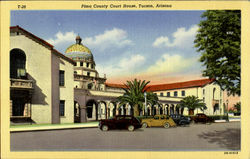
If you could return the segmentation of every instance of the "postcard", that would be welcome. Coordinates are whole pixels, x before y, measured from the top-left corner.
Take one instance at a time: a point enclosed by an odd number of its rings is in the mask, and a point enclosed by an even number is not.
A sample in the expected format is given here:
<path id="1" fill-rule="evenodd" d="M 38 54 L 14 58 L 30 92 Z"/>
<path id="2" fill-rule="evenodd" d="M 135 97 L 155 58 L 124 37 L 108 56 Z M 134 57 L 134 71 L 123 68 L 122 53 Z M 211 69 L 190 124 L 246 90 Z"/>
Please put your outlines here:
<path id="1" fill-rule="evenodd" d="M 41 158 L 147 158 L 249 158 L 249 112 L 247 91 L 249 87 L 249 79 L 248 72 L 249 58 L 247 53 L 249 38 L 249 1 L 243 1 L 121 1 L 1 1 L 1 157 L 5 159 L 28 158 L 32 159 Z"/>

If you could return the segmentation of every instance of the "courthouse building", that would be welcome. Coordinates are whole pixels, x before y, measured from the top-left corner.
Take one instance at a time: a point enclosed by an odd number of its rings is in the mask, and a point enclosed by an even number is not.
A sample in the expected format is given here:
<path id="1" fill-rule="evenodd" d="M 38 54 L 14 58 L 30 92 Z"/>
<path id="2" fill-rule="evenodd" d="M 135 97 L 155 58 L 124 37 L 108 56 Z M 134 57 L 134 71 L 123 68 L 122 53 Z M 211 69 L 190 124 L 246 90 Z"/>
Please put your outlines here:
<path id="1" fill-rule="evenodd" d="M 85 122 L 91 120 L 96 120 L 108 118 L 118 114 L 125 114 L 129 115 L 133 114 L 132 107 L 128 104 L 118 107 L 117 97 L 121 96 L 124 92 L 122 88 L 126 87 L 122 84 L 114 84 L 106 82 L 106 75 L 100 76 L 96 67 L 93 54 L 90 49 L 83 45 L 80 36 L 76 36 L 76 42 L 67 48 L 64 54 L 57 51 L 52 45 L 40 38 L 18 26 L 10 27 L 10 116 L 12 123 L 27 121 L 31 121 L 34 123 L 64 123 Z M 186 108 L 182 110 L 177 106 L 185 96 L 193 95 L 204 101 L 208 109 L 203 112 L 208 115 L 224 115 L 223 96 L 223 92 L 218 85 L 214 84 L 213 80 L 205 79 L 197 80 L 176 83 L 155 85 L 149 85 L 147 90 L 156 93 L 159 99 L 160 105 L 151 106 L 147 104 L 147 115 L 180 113 L 185 114 L 189 114 Z M 194 113 L 202 112 L 197 109 Z M 140 114 L 145 114 L 143 110 Z"/>

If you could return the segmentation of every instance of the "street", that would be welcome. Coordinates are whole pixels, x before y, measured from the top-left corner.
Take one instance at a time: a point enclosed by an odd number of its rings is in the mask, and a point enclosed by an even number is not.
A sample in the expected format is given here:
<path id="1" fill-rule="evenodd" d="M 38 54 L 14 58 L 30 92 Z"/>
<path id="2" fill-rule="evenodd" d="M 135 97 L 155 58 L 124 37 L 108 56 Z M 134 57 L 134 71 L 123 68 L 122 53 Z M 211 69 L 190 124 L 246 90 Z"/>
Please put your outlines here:
<path id="1" fill-rule="evenodd" d="M 88 151 L 151 151 L 209 151 L 213 150 L 217 151 L 236 150 L 240 150 L 240 143 L 241 139 L 240 134 L 240 122 L 231 122 L 229 123 L 214 123 L 210 125 L 204 124 L 195 124 L 185 127 L 179 127 L 166 129 L 162 128 L 154 128 L 138 129 L 133 132 L 130 132 L 126 130 L 112 130 L 105 132 L 102 131 L 98 128 L 86 128 L 76 129 L 58 130 L 44 131 L 22 132 L 17 132 L 11 133 L 11 151 Z"/>

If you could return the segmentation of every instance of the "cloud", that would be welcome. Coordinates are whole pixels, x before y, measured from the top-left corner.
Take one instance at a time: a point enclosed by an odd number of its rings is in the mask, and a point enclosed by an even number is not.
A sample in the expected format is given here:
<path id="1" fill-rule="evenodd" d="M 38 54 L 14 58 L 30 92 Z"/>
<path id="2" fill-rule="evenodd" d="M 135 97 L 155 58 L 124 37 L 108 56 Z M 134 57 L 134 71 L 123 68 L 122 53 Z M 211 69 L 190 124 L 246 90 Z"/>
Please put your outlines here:
<path id="1" fill-rule="evenodd" d="M 174 74 L 182 72 L 185 72 L 196 63 L 198 59 L 196 58 L 185 58 L 177 54 L 171 55 L 167 54 L 163 54 L 160 59 L 156 61 L 157 62 L 153 64 L 142 74 L 155 75 L 165 75 Z"/>
<path id="2" fill-rule="evenodd" d="M 110 48 L 121 48 L 127 46 L 132 45 L 132 41 L 127 38 L 127 32 L 121 29 L 117 28 L 113 28 L 112 30 L 107 30 L 102 34 L 97 35 L 93 37 L 88 37 L 83 40 L 86 45 L 90 47 L 99 49 L 99 50 L 103 51 Z"/>
<path id="3" fill-rule="evenodd" d="M 169 37 L 165 36 L 158 37 L 153 43 L 153 46 L 156 47 L 177 47 L 184 48 L 188 47 L 193 46 L 193 42 L 197 31 L 198 30 L 198 26 L 196 25 L 194 25 L 187 29 L 183 27 L 177 29 L 177 31 L 172 34 L 173 39 L 172 42 L 169 39 Z"/>
<path id="4" fill-rule="evenodd" d="M 137 67 L 138 68 L 143 65 L 145 61 L 145 57 L 139 54 L 135 54 L 129 57 L 122 58 L 122 59 L 114 63 L 114 61 L 112 61 L 112 63 L 100 65 L 97 65 L 96 69 L 97 69 L 99 73 L 104 74 L 105 74 L 109 77 L 120 76 L 131 75 L 137 71 Z"/>
<path id="5" fill-rule="evenodd" d="M 74 31 L 62 33 L 60 30 L 55 36 L 55 39 L 49 38 L 51 39 L 45 40 L 50 43 L 51 43 L 51 44 L 56 46 L 57 45 L 61 45 L 66 43 L 70 43 L 74 42 L 75 39 L 77 35 L 78 34 L 74 33 Z"/>

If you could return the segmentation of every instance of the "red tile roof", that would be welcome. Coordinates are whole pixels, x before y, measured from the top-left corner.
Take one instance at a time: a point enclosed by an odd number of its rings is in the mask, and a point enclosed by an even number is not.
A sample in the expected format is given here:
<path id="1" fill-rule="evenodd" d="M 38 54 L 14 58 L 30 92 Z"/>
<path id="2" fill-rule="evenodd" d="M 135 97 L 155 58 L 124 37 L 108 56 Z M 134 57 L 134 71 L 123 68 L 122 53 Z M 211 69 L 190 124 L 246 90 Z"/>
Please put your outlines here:
<path id="1" fill-rule="evenodd" d="M 205 85 L 213 82 L 215 80 L 213 79 L 202 79 L 200 80 L 195 80 L 183 82 L 174 83 L 166 84 L 153 85 L 149 85 L 147 91 L 158 91 L 165 90 L 178 89 L 189 88 L 196 87 L 200 87 L 205 86 Z"/>
<path id="2" fill-rule="evenodd" d="M 110 83 L 106 83 L 104 84 L 108 87 L 117 88 L 126 88 L 128 87 L 124 84 L 114 84 Z"/>
<path id="3" fill-rule="evenodd" d="M 69 62 L 73 64 L 75 64 L 75 61 L 69 58 L 63 54 L 58 51 L 54 49 L 54 46 L 42 39 L 31 33 L 17 25 L 18 26 L 11 26 L 10 29 L 11 32 L 20 31 L 27 36 L 31 38 L 42 45 L 48 48 L 49 49 L 51 49 L 52 53 L 53 53 L 61 57 L 62 58 L 63 58 Z"/>
<path id="4" fill-rule="evenodd" d="M 146 89 L 148 91 L 154 92 L 155 91 L 169 90 L 174 89 L 181 89 L 185 88 L 200 87 L 205 86 L 205 85 L 213 82 L 215 80 L 213 79 L 202 79 L 200 80 L 195 80 L 182 82 L 174 83 L 164 84 L 152 85 L 148 85 Z M 118 84 L 106 83 L 106 86 L 116 88 L 125 88 L 127 87 L 123 84 Z"/>

